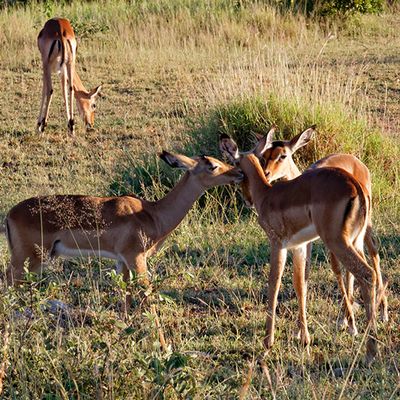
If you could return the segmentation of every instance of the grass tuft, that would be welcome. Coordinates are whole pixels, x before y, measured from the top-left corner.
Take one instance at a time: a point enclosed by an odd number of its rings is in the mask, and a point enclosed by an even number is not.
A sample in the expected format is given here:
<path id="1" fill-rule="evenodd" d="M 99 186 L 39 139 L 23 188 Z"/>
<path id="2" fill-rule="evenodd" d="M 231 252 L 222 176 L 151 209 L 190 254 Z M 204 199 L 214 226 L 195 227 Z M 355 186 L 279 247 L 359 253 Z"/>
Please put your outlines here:
<path id="1" fill-rule="evenodd" d="M 191 155 L 208 154 L 218 156 L 218 139 L 221 132 L 233 136 L 245 150 L 252 148 L 255 133 L 265 133 L 272 123 L 279 127 L 278 137 L 288 138 L 317 123 L 316 140 L 297 154 L 302 168 L 332 152 L 349 152 L 361 158 L 372 170 L 375 233 L 380 244 L 381 266 L 388 283 L 390 323 L 377 325 L 381 351 L 375 364 L 368 368 L 360 358 L 349 370 L 362 341 L 336 329 L 341 298 L 323 245 L 315 244 L 308 288 L 308 319 L 312 342 L 309 357 L 294 337 L 298 312 L 289 259 L 279 298 L 275 345 L 260 368 L 270 247 L 253 211 L 245 210 L 235 187 L 210 190 L 197 202 L 177 230 L 166 241 L 161 251 L 148 260 L 154 287 L 147 306 L 142 303 L 143 294 L 134 279 L 126 286 L 108 259 L 53 260 L 41 275 L 27 274 L 28 283 L 18 288 L 8 288 L 0 281 L 0 380 L 3 386 L 2 398 L 105 398 L 150 399 L 207 398 L 338 398 L 343 390 L 345 396 L 364 398 L 396 398 L 399 392 L 398 381 L 400 282 L 399 150 L 400 110 L 398 99 L 398 12 L 352 17 L 343 22 L 332 20 L 318 22 L 296 13 L 283 13 L 270 2 L 225 0 L 203 2 L 188 0 L 151 0 L 130 2 L 114 1 L 37 2 L 1 8 L 0 19 L 0 217 L 4 217 L 14 204 L 31 196 L 60 193 L 99 195 L 119 195 L 133 193 L 151 200 L 160 199 L 182 176 L 160 162 L 155 154 L 163 150 Z M 78 118 L 76 138 L 67 136 L 65 112 L 57 76 L 53 77 L 54 94 L 47 131 L 40 137 L 35 130 L 41 92 L 41 62 L 36 42 L 37 35 L 47 18 L 57 15 L 71 19 L 78 37 L 77 70 L 88 89 L 103 83 L 103 97 L 97 102 L 96 131 L 87 134 Z M 120 310 L 120 300 L 127 289 L 133 294 L 132 312 L 125 319 Z M 0 276 L 4 276 L 10 254 L 4 238 L 0 236 Z M 357 312 L 359 331 L 364 333 L 365 315 Z"/>

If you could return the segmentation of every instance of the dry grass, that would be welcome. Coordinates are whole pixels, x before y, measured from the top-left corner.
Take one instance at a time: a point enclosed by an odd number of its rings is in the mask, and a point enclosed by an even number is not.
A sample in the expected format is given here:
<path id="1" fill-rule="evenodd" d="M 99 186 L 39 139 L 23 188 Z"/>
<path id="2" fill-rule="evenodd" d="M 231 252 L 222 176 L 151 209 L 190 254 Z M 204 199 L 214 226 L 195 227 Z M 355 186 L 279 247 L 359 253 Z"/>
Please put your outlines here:
<path id="1" fill-rule="evenodd" d="M 342 392 L 344 398 L 394 398 L 398 397 L 400 337 L 398 332 L 400 219 L 398 159 L 399 115 L 398 34 L 399 14 L 361 17 L 342 26 L 322 26 L 298 16 L 280 14 L 273 8 L 257 2 L 140 1 L 128 6 L 124 1 L 76 2 L 67 6 L 34 4 L 26 8 L 11 8 L 0 12 L 0 157 L 0 217 L 19 201 L 38 194 L 75 193 L 103 195 L 134 190 L 149 198 L 160 197 L 177 178 L 159 165 L 153 154 L 161 149 L 216 153 L 218 132 L 227 131 L 249 141 L 248 136 L 276 122 L 286 137 L 315 122 L 319 125 L 319 139 L 299 161 L 304 164 L 328 152 L 347 151 L 361 156 L 374 173 L 375 226 L 379 235 L 382 267 L 389 280 L 391 321 L 385 326 L 379 325 L 380 356 L 374 367 L 366 368 L 358 358 L 347 381 L 346 377 L 362 338 L 353 339 L 335 328 L 340 298 L 322 247 L 316 245 L 309 291 L 309 322 L 313 341 L 309 358 L 293 337 L 297 305 L 289 273 L 285 274 L 280 300 L 276 345 L 263 365 L 256 363 L 262 353 L 265 289 L 269 248 L 254 215 L 243 209 L 240 200 L 226 203 L 236 193 L 213 190 L 200 201 L 150 264 L 155 288 L 148 308 L 135 305 L 128 321 L 121 318 L 117 304 L 124 287 L 106 260 L 56 261 L 41 279 L 27 275 L 31 282 L 20 290 L 1 288 L 0 332 L 9 332 L 9 344 L 0 339 L 1 357 L 6 369 L 3 398 L 237 398 L 337 398 Z M 76 139 L 68 137 L 59 87 L 56 83 L 48 130 L 43 137 L 34 132 L 40 99 L 40 61 L 36 43 L 37 33 L 49 15 L 61 15 L 72 19 L 79 39 L 78 68 L 87 87 L 104 84 L 104 98 L 99 100 L 96 133 L 86 134 L 79 123 Z M 68 310 L 48 311 L 48 300 L 58 299 L 68 305 Z M 5 244 L 1 239 L 0 264 L 4 270 L 9 259 Z M 362 311 L 356 316 L 362 331 L 365 326 Z M 166 351 L 160 344 L 160 331 L 165 338 Z"/>

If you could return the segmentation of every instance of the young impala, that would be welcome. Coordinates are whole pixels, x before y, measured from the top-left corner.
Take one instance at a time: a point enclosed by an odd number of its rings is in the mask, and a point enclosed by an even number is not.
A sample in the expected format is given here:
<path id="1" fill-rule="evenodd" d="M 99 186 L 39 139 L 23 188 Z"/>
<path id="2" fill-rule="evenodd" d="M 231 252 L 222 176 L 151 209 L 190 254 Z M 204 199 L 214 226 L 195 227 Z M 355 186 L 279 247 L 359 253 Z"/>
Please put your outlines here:
<path id="1" fill-rule="evenodd" d="M 73 101 L 74 96 L 75 96 L 79 113 L 84 122 L 87 129 L 91 129 L 94 125 L 95 101 L 101 90 L 101 85 L 91 91 L 87 91 L 81 81 L 75 69 L 76 53 L 77 44 L 74 32 L 70 23 L 67 19 L 59 18 L 54 18 L 47 21 L 38 36 L 38 46 L 41 54 L 43 69 L 43 83 L 42 98 L 37 127 L 39 132 L 44 132 L 47 123 L 49 108 L 51 101 L 53 92 L 51 75 L 53 71 L 60 74 L 61 85 L 66 109 L 69 133 L 74 134 Z"/>
<path id="2" fill-rule="evenodd" d="M 243 183 L 248 202 L 254 204 L 258 214 L 258 220 L 270 240 L 271 251 L 266 328 L 264 343 L 267 349 L 273 345 L 277 298 L 287 254 L 287 250 L 292 250 L 294 269 L 294 286 L 299 302 L 299 319 L 300 339 L 304 345 L 308 345 L 310 341 L 307 325 L 306 311 L 305 263 L 308 243 L 320 237 L 328 248 L 356 278 L 360 286 L 367 317 L 372 333 L 367 342 L 367 361 L 371 362 L 377 351 L 377 343 L 374 336 L 376 328 L 375 315 L 375 271 L 366 262 L 362 249 L 365 232 L 368 221 L 369 200 L 362 186 L 346 171 L 336 168 L 324 168 L 312 170 L 291 181 L 281 182 L 271 186 L 267 181 L 259 159 L 272 145 L 272 131 L 257 146 L 254 151 L 246 154 L 240 154 L 235 142 L 227 136 L 221 137 L 220 146 L 223 153 L 241 168 L 245 176 Z"/>
<path id="3" fill-rule="evenodd" d="M 277 140 L 272 142 L 272 146 L 267 149 L 260 160 L 268 183 L 270 183 L 278 179 L 289 180 L 296 178 L 301 174 L 292 157 L 297 150 L 309 143 L 315 132 L 315 126 L 313 126 L 288 141 Z M 347 154 L 332 154 L 318 161 L 309 167 L 305 172 L 318 168 L 331 167 L 342 168 L 352 175 L 366 190 L 370 203 L 372 194 L 370 173 L 368 169 L 357 157 Z M 388 311 L 387 298 L 385 294 L 385 289 L 380 268 L 380 260 L 373 236 L 371 212 L 371 207 L 368 216 L 368 222 L 365 237 L 365 243 L 377 276 L 378 298 L 381 297 L 380 308 L 381 306 L 381 316 L 383 321 L 388 321 Z M 331 252 L 331 265 L 338 279 L 340 289 L 344 295 L 345 290 L 351 304 L 353 300 L 354 276 L 347 270 L 347 288 L 345 289 L 342 277 L 337 258 Z M 352 323 L 352 317 L 348 315 L 348 311 L 344 301 L 345 313 L 349 319 L 349 331 L 354 334 L 358 331 Z M 310 263 L 308 259 L 306 271 L 306 281 L 308 277 Z M 309 256 L 311 252 L 311 243 L 308 250 Z M 346 325 L 347 321 L 345 318 L 342 322 Z M 257 138 L 262 141 L 262 136 Z"/>
<path id="4" fill-rule="evenodd" d="M 214 186 L 240 182 L 244 176 L 240 170 L 211 157 L 206 156 L 191 158 L 181 155 L 174 155 L 164 151 L 159 157 L 172 167 L 182 169 L 187 171 L 173 189 L 161 200 L 153 202 L 140 199 L 134 196 L 108 197 L 97 197 L 73 195 L 63 195 L 34 197 L 21 202 L 10 210 L 6 219 L 6 233 L 11 255 L 11 261 L 7 273 L 7 279 L 10 284 L 19 282 L 23 279 L 24 265 L 28 265 L 30 271 L 38 271 L 47 259 L 58 256 L 72 257 L 79 256 L 98 256 L 117 260 L 117 268 L 123 271 L 124 280 L 128 279 L 130 270 L 134 269 L 143 285 L 148 285 L 147 268 L 146 260 L 162 243 L 166 238 L 179 224 L 197 199 L 205 190 Z"/>

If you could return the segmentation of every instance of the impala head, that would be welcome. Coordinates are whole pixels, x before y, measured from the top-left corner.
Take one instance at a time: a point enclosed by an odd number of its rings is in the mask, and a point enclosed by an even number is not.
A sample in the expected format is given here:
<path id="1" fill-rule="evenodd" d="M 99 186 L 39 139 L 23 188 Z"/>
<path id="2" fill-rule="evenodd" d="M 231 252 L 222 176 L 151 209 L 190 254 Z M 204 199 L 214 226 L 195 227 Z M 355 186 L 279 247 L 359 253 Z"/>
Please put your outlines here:
<path id="1" fill-rule="evenodd" d="M 94 128 L 94 121 L 96 105 L 96 100 L 100 93 L 102 87 L 101 85 L 89 92 L 80 91 L 74 92 L 77 100 L 77 107 L 80 115 L 85 124 L 87 130 L 90 130 Z"/>
<path id="2" fill-rule="evenodd" d="M 233 167 L 212 157 L 206 156 L 193 157 L 193 158 L 178 154 L 174 154 L 164 151 L 159 154 L 160 158 L 167 163 L 171 167 L 185 170 L 198 180 L 200 184 L 206 188 L 233 183 L 240 183 L 243 179 L 243 174 L 238 167 Z"/>
<path id="3" fill-rule="evenodd" d="M 243 199 L 247 207 L 252 207 L 254 203 L 250 192 L 249 183 L 246 173 L 248 165 L 256 163 L 259 165 L 258 159 L 262 158 L 266 151 L 271 148 L 273 141 L 272 141 L 275 128 L 271 128 L 267 135 L 260 140 L 252 151 L 240 153 L 236 142 L 227 135 L 221 135 L 219 145 L 221 152 L 233 163 L 241 168 L 244 173 L 244 178 L 241 185 Z"/>
<path id="4" fill-rule="evenodd" d="M 279 179 L 292 179 L 301 173 L 300 172 L 294 162 L 292 156 L 295 151 L 309 143 L 312 138 L 315 131 L 315 125 L 314 125 L 288 141 L 273 141 L 272 146 L 265 151 L 260 159 L 261 164 L 265 173 L 265 177 L 269 183 Z M 261 142 L 265 139 L 261 137 L 258 137 Z"/>

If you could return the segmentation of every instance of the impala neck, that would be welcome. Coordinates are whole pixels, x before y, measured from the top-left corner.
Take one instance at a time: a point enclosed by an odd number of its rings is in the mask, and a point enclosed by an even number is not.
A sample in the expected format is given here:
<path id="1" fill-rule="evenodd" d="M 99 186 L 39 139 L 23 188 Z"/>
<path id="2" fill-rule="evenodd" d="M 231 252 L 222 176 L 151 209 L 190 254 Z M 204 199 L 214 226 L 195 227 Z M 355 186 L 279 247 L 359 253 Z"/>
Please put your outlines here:
<path id="1" fill-rule="evenodd" d="M 301 173 L 300 171 L 294 162 L 293 159 L 290 159 L 289 167 L 288 171 L 285 176 L 287 180 L 291 180 L 301 175 Z"/>
<path id="2" fill-rule="evenodd" d="M 177 227 L 188 212 L 194 203 L 204 192 L 205 188 L 191 176 L 187 171 L 177 184 L 165 197 L 158 201 L 152 203 L 154 208 L 153 217 L 157 222 L 160 231 L 159 234 L 160 238 L 164 237 Z"/>
<path id="3" fill-rule="evenodd" d="M 75 93 L 75 97 L 76 96 L 82 93 L 88 94 L 88 92 L 84 86 L 78 74 L 75 69 L 74 73 L 73 84 Z"/>
<path id="4" fill-rule="evenodd" d="M 254 154 L 250 154 L 240 160 L 240 166 L 246 177 L 247 178 L 248 186 L 254 205 L 258 212 L 260 211 L 261 205 L 265 198 L 267 194 L 268 190 L 271 186 L 267 181 L 263 170 L 258 159 Z"/>

